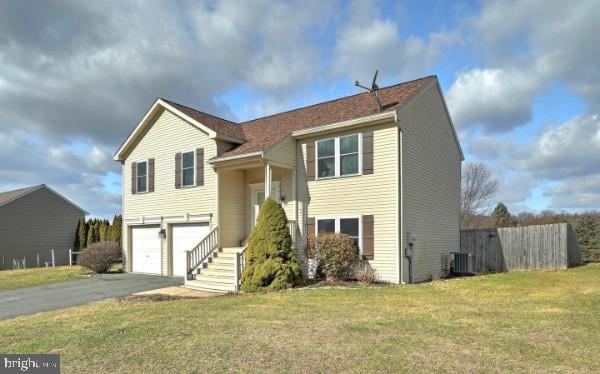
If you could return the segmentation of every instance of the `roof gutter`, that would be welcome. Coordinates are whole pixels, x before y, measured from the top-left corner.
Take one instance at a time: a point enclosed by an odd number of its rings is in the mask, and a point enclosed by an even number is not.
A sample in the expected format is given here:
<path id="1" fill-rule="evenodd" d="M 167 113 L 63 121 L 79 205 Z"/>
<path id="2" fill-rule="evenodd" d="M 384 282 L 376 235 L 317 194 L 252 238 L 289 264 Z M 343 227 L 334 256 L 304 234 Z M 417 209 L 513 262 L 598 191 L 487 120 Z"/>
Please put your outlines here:
<path id="1" fill-rule="evenodd" d="M 302 138 L 309 137 L 315 134 L 340 130 L 341 129 L 349 128 L 357 126 L 374 125 L 391 121 L 389 120 L 397 121 L 397 112 L 394 110 L 364 117 L 333 123 L 311 128 L 294 131 L 291 134 L 293 138 Z"/>

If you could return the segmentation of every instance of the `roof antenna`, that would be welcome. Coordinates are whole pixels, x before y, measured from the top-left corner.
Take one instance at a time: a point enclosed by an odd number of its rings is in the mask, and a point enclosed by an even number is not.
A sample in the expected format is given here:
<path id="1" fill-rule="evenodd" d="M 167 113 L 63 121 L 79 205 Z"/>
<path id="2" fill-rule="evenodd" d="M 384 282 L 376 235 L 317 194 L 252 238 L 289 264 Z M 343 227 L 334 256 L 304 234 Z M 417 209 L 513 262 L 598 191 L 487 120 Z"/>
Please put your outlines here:
<path id="1" fill-rule="evenodd" d="M 375 93 L 375 97 L 379 110 L 379 112 L 382 112 L 382 106 L 380 101 L 378 97 L 378 93 L 379 87 L 376 82 L 376 81 L 378 74 L 378 70 L 376 70 L 376 71 L 373 78 L 372 84 L 370 88 L 362 85 L 358 82 L 360 81 L 355 81 L 355 86 L 362 88 L 372 93 L 374 92 Z"/>

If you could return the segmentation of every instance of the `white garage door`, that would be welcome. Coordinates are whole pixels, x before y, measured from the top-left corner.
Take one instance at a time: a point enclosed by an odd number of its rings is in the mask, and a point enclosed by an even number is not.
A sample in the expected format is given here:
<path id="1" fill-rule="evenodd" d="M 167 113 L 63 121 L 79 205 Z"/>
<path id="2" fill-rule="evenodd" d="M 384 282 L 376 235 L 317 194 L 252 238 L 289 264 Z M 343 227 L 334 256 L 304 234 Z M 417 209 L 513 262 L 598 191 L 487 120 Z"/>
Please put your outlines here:
<path id="1" fill-rule="evenodd" d="M 190 250 L 200 242 L 209 232 L 209 227 L 208 223 L 199 223 L 197 224 L 185 224 L 173 225 L 172 230 L 172 245 L 173 271 L 173 275 L 178 276 L 185 276 L 187 271 L 186 266 L 186 251 Z"/>
<path id="2" fill-rule="evenodd" d="M 159 237 L 159 226 L 141 226 L 141 227 L 132 227 L 132 271 L 142 273 L 161 274 L 161 240 Z"/>

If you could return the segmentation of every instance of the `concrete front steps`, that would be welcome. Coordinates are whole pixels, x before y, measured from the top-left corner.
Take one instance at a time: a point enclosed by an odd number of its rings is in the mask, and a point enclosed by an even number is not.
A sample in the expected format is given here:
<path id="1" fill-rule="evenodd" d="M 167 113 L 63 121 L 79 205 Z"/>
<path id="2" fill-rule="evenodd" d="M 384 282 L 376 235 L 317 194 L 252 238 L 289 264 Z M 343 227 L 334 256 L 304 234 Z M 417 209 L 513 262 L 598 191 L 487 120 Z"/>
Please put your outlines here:
<path id="1" fill-rule="evenodd" d="M 211 258 L 199 268 L 195 280 L 185 280 L 185 287 L 187 287 L 207 292 L 216 292 L 220 293 L 235 292 L 234 262 L 236 258 L 236 254 L 241 252 L 242 248 L 235 247 L 231 248 L 222 248 L 215 252 Z"/>

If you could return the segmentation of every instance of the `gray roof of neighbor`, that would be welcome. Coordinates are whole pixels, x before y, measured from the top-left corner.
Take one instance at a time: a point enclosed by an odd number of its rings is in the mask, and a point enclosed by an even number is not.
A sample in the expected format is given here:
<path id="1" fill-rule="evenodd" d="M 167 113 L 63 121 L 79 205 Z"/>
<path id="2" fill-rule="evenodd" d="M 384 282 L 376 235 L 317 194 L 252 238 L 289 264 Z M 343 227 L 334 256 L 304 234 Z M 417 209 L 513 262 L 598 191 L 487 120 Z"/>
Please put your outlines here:
<path id="1" fill-rule="evenodd" d="M 0 207 L 20 198 L 25 196 L 39 189 L 44 188 L 56 195 L 79 210 L 85 214 L 90 214 L 80 207 L 51 188 L 44 184 L 32 186 L 14 190 L 4 192 L 0 192 Z"/>

